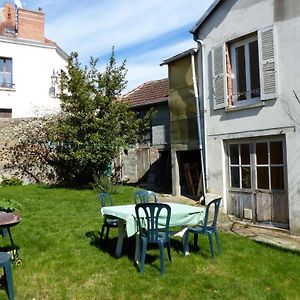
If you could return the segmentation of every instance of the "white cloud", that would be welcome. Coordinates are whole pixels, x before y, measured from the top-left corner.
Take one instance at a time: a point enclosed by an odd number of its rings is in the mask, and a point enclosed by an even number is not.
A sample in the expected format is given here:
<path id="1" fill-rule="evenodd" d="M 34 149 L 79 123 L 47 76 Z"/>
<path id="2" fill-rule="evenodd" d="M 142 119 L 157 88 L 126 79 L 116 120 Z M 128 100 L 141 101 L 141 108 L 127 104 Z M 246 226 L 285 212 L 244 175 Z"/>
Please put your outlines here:
<path id="1" fill-rule="evenodd" d="M 167 70 L 167 66 L 160 66 L 160 64 L 163 60 L 173 56 L 182 52 L 188 49 L 196 46 L 192 39 L 192 38 L 160 48 L 154 50 L 146 53 L 139 56 L 135 56 L 127 60 L 127 65 L 128 72 L 127 76 L 128 84 L 127 91 L 132 89 L 136 87 L 146 81 L 159 79 L 168 77 Z"/>
<path id="2" fill-rule="evenodd" d="M 163 60 L 195 46 L 196 45 L 188 31 L 203 14 L 213 0 L 106 0 L 87 0 L 81 1 L 57 0 L 32 0 L 30 4 L 42 6 L 46 15 L 46 35 L 60 45 L 66 52 L 75 51 L 79 52 L 80 57 L 84 62 L 91 56 L 103 58 L 110 54 L 112 46 L 116 46 L 117 60 L 127 59 L 128 76 L 128 91 L 146 81 L 167 77 L 167 66 L 162 67 L 158 66 Z"/>
<path id="3" fill-rule="evenodd" d="M 98 53 L 108 53 L 114 44 L 119 48 L 124 48 L 146 41 L 196 22 L 200 17 L 212 0 L 198 1 L 200 0 L 167 0 L 163 1 L 159 0 L 112 0 L 108 1 L 90 2 L 90 5 L 81 5 L 78 10 L 74 8 L 62 13 L 56 18 L 49 22 L 46 28 L 47 34 L 69 51 L 73 50 L 78 51 L 83 55 L 89 55 L 97 50 Z"/>

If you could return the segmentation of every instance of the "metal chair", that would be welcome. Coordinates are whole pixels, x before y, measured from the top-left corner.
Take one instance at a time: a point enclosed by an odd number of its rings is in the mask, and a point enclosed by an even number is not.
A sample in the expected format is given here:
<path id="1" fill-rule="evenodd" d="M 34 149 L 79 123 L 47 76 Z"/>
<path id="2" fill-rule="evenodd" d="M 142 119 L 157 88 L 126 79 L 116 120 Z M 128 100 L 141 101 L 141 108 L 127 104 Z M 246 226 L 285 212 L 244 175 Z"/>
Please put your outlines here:
<path id="1" fill-rule="evenodd" d="M 223 198 L 218 198 L 213 200 L 207 205 L 203 225 L 198 225 L 194 227 L 188 227 L 183 237 L 183 243 L 184 253 L 188 253 L 189 251 L 189 244 L 188 246 L 189 238 L 189 234 L 190 232 L 194 234 L 194 245 L 195 249 L 197 247 L 198 239 L 198 234 L 206 234 L 208 237 L 211 255 L 213 259 L 215 257 L 214 252 L 213 239 L 212 237 L 214 233 L 216 241 L 216 242 L 218 250 L 218 253 L 221 253 L 221 249 L 217 228 L 217 221 L 221 199 Z M 212 206 L 215 206 L 211 209 L 215 209 L 213 211 L 213 219 L 211 224 L 209 224 L 208 220 L 209 216 L 209 213 Z"/>
<path id="2" fill-rule="evenodd" d="M 156 193 L 151 191 L 145 190 L 139 190 L 134 193 L 133 201 L 134 199 L 134 204 L 141 203 L 147 203 L 152 202 L 157 203 L 158 201 Z M 152 200 L 153 198 L 153 202 Z"/>
<path id="3" fill-rule="evenodd" d="M 171 208 L 169 205 L 161 203 L 140 203 L 135 206 L 136 215 L 137 219 L 139 232 L 141 241 L 140 273 L 144 273 L 144 266 L 147 248 L 147 244 L 158 244 L 160 252 L 160 273 L 161 275 L 165 273 L 164 260 L 164 250 L 165 244 L 167 247 L 169 260 L 171 261 L 170 242 L 169 226 L 171 214 Z M 159 219 L 162 213 L 164 213 L 163 218 Z M 160 231 L 163 227 L 164 231 Z"/>
<path id="4" fill-rule="evenodd" d="M 9 299 L 9 300 L 13 300 L 14 298 L 13 282 L 12 275 L 10 259 L 10 255 L 8 253 L 4 252 L 0 252 L 0 268 L 1 266 L 4 270 L 4 274 L 6 282 L 7 287 L 7 291 Z"/>
<path id="5" fill-rule="evenodd" d="M 102 240 L 105 229 L 106 227 L 106 234 L 105 239 L 107 239 L 109 234 L 109 231 L 111 227 L 116 228 L 118 227 L 118 219 L 114 219 L 105 217 L 104 218 L 103 224 L 101 229 L 100 240 Z M 112 206 L 113 204 L 111 196 L 107 193 L 103 193 L 105 192 L 99 194 L 99 197 L 101 204 L 102 207 L 108 206 Z"/>

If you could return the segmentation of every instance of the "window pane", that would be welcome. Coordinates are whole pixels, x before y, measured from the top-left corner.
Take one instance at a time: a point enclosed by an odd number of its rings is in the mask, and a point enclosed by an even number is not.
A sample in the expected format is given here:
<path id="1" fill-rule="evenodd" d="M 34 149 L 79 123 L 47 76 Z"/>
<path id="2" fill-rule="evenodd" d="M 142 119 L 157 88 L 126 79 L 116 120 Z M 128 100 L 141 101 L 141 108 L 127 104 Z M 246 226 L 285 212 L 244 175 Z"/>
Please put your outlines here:
<path id="1" fill-rule="evenodd" d="M 250 167 L 242 167 L 242 187 L 245 188 L 251 188 L 251 180 Z"/>
<path id="2" fill-rule="evenodd" d="M 241 164 L 251 165 L 250 164 L 250 144 L 241 144 Z"/>
<path id="3" fill-rule="evenodd" d="M 6 72 L 8 73 L 12 73 L 12 60 L 10 59 L 6 59 Z"/>
<path id="4" fill-rule="evenodd" d="M 257 164 L 268 164 L 268 144 L 266 143 L 256 143 L 256 152 Z"/>
<path id="5" fill-rule="evenodd" d="M 257 188 L 264 189 L 269 189 L 269 180 L 268 167 L 257 167 Z"/>
<path id="6" fill-rule="evenodd" d="M 230 163 L 233 164 L 239 164 L 239 148 L 237 144 L 232 144 L 234 145 L 230 145 Z"/>
<path id="7" fill-rule="evenodd" d="M 4 60 L 2 59 L 0 59 L 0 72 L 3 72 L 4 70 Z"/>
<path id="8" fill-rule="evenodd" d="M 245 60 L 245 48 L 244 46 L 240 46 L 235 49 L 236 59 L 236 72 L 237 92 L 237 99 L 239 100 L 243 100 L 247 99 L 246 90 L 246 79 Z"/>
<path id="9" fill-rule="evenodd" d="M 240 186 L 240 180 L 239 171 L 239 167 L 231 167 L 231 187 L 235 187 L 239 188 Z"/>
<path id="10" fill-rule="evenodd" d="M 283 155 L 282 142 L 280 141 L 276 142 L 270 142 L 270 150 L 271 160 L 271 164 L 283 164 Z"/>
<path id="11" fill-rule="evenodd" d="M 0 71 L 0 87 L 3 86 L 4 82 L 4 73 Z"/>
<path id="12" fill-rule="evenodd" d="M 271 188 L 274 189 L 278 189 L 283 190 L 284 188 L 284 171 L 283 167 L 271 167 Z"/>
<path id="13" fill-rule="evenodd" d="M 260 97 L 260 86 L 259 67 L 259 62 L 258 47 L 258 43 L 259 42 L 256 41 L 249 43 L 249 49 L 250 69 L 251 89 L 251 98 Z"/>

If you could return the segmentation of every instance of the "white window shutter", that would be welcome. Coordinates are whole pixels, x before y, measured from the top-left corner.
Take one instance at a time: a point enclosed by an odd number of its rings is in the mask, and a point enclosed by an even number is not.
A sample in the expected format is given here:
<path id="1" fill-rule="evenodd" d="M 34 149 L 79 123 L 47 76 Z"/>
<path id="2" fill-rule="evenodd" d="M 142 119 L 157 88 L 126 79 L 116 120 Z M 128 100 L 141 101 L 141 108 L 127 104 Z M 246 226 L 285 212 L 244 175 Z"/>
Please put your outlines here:
<path id="1" fill-rule="evenodd" d="M 267 100 L 276 98 L 276 70 L 275 57 L 274 42 L 274 38 L 273 27 L 262 28 L 264 29 L 259 30 L 258 35 L 259 50 L 260 62 L 260 76 L 261 96 L 261 100 Z"/>
<path id="2" fill-rule="evenodd" d="M 213 82 L 213 93 L 214 105 L 214 109 L 218 109 L 223 108 L 227 106 L 227 81 L 226 70 L 225 51 L 224 44 L 222 44 L 212 49 L 212 60 Z"/>

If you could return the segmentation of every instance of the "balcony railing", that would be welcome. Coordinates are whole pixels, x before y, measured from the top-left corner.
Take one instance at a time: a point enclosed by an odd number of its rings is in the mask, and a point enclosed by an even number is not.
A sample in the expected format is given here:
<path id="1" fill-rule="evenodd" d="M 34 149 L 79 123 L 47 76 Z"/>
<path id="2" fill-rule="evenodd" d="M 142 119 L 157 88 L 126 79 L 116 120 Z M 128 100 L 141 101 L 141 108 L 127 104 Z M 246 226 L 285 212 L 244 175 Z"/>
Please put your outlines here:
<path id="1" fill-rule="evenodd" d="M 0 82 L 0 88 L 7 89 L 14 89 L 15 88 L 15 84 L 12 83 Z"/>

